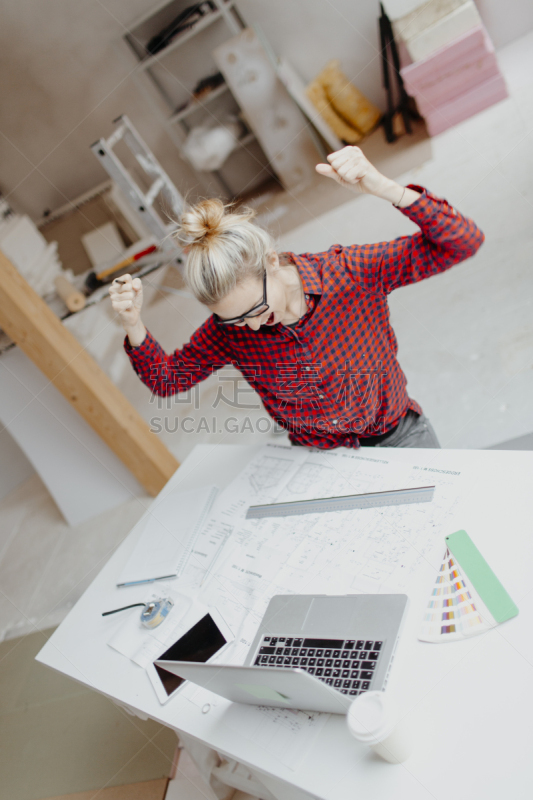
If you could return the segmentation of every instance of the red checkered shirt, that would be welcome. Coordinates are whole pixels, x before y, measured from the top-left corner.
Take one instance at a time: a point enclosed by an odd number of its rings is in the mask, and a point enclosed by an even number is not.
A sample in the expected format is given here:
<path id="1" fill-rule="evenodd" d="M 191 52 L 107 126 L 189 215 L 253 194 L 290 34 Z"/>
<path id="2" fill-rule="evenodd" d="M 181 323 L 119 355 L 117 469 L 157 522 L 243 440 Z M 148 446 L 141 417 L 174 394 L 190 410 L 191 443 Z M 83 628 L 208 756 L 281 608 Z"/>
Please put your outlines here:
<path id="1" fill-rule="evenodd" d="M 133 349 L 126 338 L 125 347 L 136 372 L 153 393 L 164 396 L 188 390 L 224 365 L 233 364 L 257 391 L 269 415 L 288 431 L 292 442 L 322 448 L 359 447 L 358 436 L 365 437 L 386 433 L 394 428 L 409 408 L 420 414 L 423 409 L 406 394 L 406 378 L 397 361 L 397 341 L 389 320 L 387 295 L 396 288 L 416 282 L 443 271 L 475 254 L 485 237 L 475 223 L 423 187 L 412 184 L 408 187 L 422 193 L 419 199 L 400 211 L 418 225 L 421 231 L 391 241 L 343 247 L 335 244 L 324 253 L 285 254 L 297 267 L 305 290 L 308 312 L 293 326 L 262 326 L 257 332 L 246 326 L 217 326 L 212 315 L 192 336 L 189 343 L 167 355 L 149 332 L 141 345 Z"/>

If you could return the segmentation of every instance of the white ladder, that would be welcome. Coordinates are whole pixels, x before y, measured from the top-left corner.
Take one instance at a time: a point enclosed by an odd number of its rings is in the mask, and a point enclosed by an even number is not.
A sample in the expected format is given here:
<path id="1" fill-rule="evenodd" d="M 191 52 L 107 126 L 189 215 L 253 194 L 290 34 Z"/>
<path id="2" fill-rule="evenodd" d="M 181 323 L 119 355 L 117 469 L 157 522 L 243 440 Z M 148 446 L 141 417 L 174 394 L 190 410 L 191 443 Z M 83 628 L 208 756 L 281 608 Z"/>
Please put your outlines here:
<path id="1" fill-rule="evenodd" d="M 106 171 L 119 187 L 131 205 L 157 240 L 161 250 L 172 259 L 179 257 L 182 251 L 174 238 L 170 235 L 175 228 L 175 223 L 164 220 L 160 213 L 154 208 L 154 202 L 160 193 L 169 206 L 173 213 L 177 216 L 181 213 L 185 200 L 125 114 L 113 121 L 117 127 L 108 139 L 101 138 L 91 145 L 91 149 Z M 113 149 L 121 139 L 133 154 L 137 162 L 152 182 L 147 192 L 143 192 Z"/>

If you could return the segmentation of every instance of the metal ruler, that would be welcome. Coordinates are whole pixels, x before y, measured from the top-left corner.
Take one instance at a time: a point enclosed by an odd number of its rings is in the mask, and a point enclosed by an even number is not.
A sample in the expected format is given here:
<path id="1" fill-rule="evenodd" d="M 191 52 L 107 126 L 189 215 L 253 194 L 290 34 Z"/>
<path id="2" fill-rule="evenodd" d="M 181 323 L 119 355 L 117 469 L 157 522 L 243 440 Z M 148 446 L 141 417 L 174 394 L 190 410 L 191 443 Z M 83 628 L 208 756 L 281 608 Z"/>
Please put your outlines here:
<path id="1" fill-rule="evenodd" d="M 272 504 L 249 506 L 246 515 L 246 519 L 260 519 L 270 517 L 278 517 L 327 512 L 380 507 L 425 502 L 432 502 L 435 486 L 429 486 L 387 491 L 358 494 Z"/>

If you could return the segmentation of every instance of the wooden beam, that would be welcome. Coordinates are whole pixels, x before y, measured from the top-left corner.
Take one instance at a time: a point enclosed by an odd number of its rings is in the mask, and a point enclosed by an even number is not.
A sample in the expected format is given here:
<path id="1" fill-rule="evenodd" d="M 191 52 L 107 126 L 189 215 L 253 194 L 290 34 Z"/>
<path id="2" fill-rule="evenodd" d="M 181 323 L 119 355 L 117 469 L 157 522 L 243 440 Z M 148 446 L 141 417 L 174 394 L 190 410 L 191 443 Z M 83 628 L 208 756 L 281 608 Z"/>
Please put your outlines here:
<path id="1" fill-rule="evenodd" d="M 14 267 L 4 254 L 0 252 L 0 325 L 98 434 L 133 474 L 150 495 L 154 496 L 160 491 L 179 466 L 178 462 L 166 447 L 149 428 L 145 421 L 82 346 Z"/>

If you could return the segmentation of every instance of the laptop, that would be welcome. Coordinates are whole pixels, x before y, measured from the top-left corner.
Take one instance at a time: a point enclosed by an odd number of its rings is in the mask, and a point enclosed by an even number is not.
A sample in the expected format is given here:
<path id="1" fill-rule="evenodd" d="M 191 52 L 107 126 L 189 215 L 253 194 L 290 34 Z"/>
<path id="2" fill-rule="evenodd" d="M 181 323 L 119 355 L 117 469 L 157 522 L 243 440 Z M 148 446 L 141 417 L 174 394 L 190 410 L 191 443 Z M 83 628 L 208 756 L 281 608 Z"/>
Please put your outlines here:
<path id="1" fill-rule="evenodd" d="M 345 714 L 354 698 L 365 691 L 385 690 L 408 601 L 407 595 L 360 594 L 339 596 L 309 595 L 277 595 L 271 599 L 243 666 L 177 661 L 155 661 L 157 666 L 235 702 L 248 704 Z"/>

